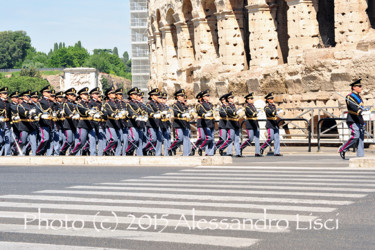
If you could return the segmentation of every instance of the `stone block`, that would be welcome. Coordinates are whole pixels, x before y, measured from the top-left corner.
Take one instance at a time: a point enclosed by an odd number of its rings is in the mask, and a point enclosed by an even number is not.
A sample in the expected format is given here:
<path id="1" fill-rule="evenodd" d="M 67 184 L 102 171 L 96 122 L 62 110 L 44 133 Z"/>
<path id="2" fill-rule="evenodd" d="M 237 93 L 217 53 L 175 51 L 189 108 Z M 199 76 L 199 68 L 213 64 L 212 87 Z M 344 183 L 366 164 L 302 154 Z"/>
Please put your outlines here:
<path id="1" fill-rule="evenodd" d="M 85 163 L 85 159 L 88 157 L 80 156 L 65 156 L 61 157 L 58 158 L 61 158 L 61 164 L 64 165 L 71 166 L 75 165 L 80 166 L 86 165 Z"/>
<path id="2" fill-rule="evenodd" d="M 137 166 L 139 165 L 140 157 L 127 157 L 111 156 L 108 156 L 104 157 L 87 157 L 85 160 L 85 165 L 98 166 Z"/>
<path id="3" fill-rule="evenodd" d="M 41 157 L 34 157 L 30 158 L 30 165 L 35 165 L 48 166 L 48 165 L 52 166 L 63 165 L 63 158 L 65 157 L 52 157 L 45 156 Z"/>
<path id="4" fill-rule="evenodd" d="M 349 163 L 349 167 L 356 168 L 375 168 L 375 157 L 364 157 L 360 158 L 354 158 L 350 159 Z"/>
<path id="5" fill-rule="evenodd" d="M 25 156 L 23 157 L 17 157 L 8 156 L 4 157 L 1 157 L 0 165 L 3 166 L 20 165 L 30 165 L 30 157 Z"/>

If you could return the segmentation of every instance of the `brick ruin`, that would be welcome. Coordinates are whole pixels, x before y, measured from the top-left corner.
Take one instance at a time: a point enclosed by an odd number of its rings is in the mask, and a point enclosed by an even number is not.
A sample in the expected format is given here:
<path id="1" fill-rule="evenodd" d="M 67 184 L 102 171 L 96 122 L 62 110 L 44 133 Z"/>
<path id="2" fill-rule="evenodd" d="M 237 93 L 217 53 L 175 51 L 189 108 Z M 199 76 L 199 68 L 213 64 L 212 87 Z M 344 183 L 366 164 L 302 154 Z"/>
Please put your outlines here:
<path id="1" fill-rule="evenodd" d="M 171 94 L 177 89 L 185 88 L 191 97 L 199 91 L 208 88 L 212 90 L 213 96 L 217 97 L 229 91 L 234 91 L 238 102 L 243 103 L 243 97 L 246 93 L 254 91 L 259 98 L 263 98 L 266 93 L 272 91 L 279 94 L 276 100 L 283 108 L 292 112 L 290 116 L 298 115 L 292 109 L 298 107 L 339 107 L 345 101 L 334 92 L 346 95 L 350 90 L 349 83 L 361 76 L 365 86 L 363 95 L 367 105 L 373 105 L 373 92 L 375 83 L 375 0 L 218 0 L 149 0 L 149 40 L 151 64 L 151 76 L 149 87 L 159 87 Z M 331 111 L 338 116 L 342 111 L 338 109 Z"/>

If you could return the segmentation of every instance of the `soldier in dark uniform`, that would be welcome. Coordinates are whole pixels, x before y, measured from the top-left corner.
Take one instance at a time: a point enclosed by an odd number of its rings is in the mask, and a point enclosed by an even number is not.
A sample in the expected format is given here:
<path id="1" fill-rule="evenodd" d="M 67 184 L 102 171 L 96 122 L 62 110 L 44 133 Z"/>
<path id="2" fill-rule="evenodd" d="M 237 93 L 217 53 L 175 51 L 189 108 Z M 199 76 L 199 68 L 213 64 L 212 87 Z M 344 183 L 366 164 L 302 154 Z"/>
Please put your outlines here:
<path id="1" fill-rule="evenodd" d="M 125 156 L 126 154 L 126 150 L 128 147 L 128 127 L 127 116 L 126 103 L 123 99 L 123 88 L 120 88 L 116 90 L 116 102 L 119 112 L 119 123 L 120 129 L 118 135 L 120 141 L 116 149 L 118 155 L 122 155 Z"/>
<path id="2" fill-rule="evenodd" d="M 106 126 L 106 135 L 108 143 L 106 149 L 105 147 L 104 154 L 107 155 L 113 153 L 117 156 L 121 155 L 116 150 L 116 148 L 120 142 L 119 139 L 117 131 L 121 130 L 120 129 L 119 121 L 119 117 L 118 115 L 119 111 L 116 103 L 115 102 L 116 95 L 115 94 L 115 88 L 113 87 L 106 91 L 106 96 L 108 100 L 103 106 L 103 112 L 107 119 Z"/>
<path id="3" fill-rule="evenodd" d="M 52 115 L 53 102 L 51 102 L 50 98 L 52 89 L 50 85 L 48 85 L 41 90 L 41 92 L 43 96 L 41 100 L 37 103 L 38 107 L 41 112 L 39 123 L 40 125 L 40 139 L 39 146 L 37 150 L 37 155 L 44 155 L 50 146 L 52 139 L 52 130 L 53 126 Z M 48 154 L 46 155 L 50 156 L 52 155 Z"/>
<path id="4" fill-rule="evenodd" d="M 205 151 L 207 156 L 214 156 L 214 137 L 213 137 L 215 126 L 213 104 L 209 102 L 210 95 L 208 90 L 206 90 L 201 93 L 202 100 L 201 103 L 196 106 L 196 111 L 198 115 L 197 124 L 199 131 L 199 136 L 203 140 L 200 146 L 200 149 Z"/>
<path id="5" fill-rule="evenodd" d="M 149 92 L 149 100 L 150 100 L 147 104 L 147 112 L 149 118 L 146 125 L 148 130 L 149 139 L 144 149 L 144 152 L 153 151 L 155 152 L 155 156 L 162 156 L 162 143 L 161 120 L 161 116 L 162 118 L 161 111 L 162 107 L 159 101 L 160 95 L 161 93 L 157 87 Z"/>
<path id="6" fill-rule="evenodd" d="M 10 123 L 11 119 L 11 113 L 10 104 L 8 101 L 8 87 L 4 87 L 0 89 L 0 156 L 4 154 L 6 156 L 10 155 L 11 153 L 10 147 L 11 127 Z"/>
<path id="7" fill-rule="evenodd" d="M 18 113 L 20 117 L 19 127 L 20 133 L 20 145 L 23 155 L 27 155 L 28 147 L 31 147 L 32 153 L 35 157 L 37 148 L 37 136 L 38 130 L 35 121 L 39 119 L 37 111 L 34 105 L 30 103 L 30 98 L 31 92 L 29 89 L 28 91 L 21 93 L 20 96 L 23 100 L 17 107 Z"/>
<path id="8" fill-rule="evenodd" d="M 145 109 L 145 105 L 141 102 L 142 96 L 140 90 L 136 87 L 135 87 L 128 91 L 128 95 L 131 101 L 128 103 L 126 108 L 128 112 L 129 124 L 128 123 L 129 131 L 129 145 L 127 151 L 127 155 L 132 155 L 135 149 L 137 156 L 143 156 L 143 144 L 144 130 L 146 126 L 147 114 Z"/>
<path id="9" fill-rule="evenodd" d="M 191 144 L 189 136 L 190 136 L 190 125 L 189 121 L 191 117 L 188 108 L 185 104 L 185 90 L 181 89 L 174 94 L 177 101 L 172 107 L 174 111 L 174 120 L 173 125 L 175 132 L 176 137 L 174 141 L 169 149 L 168 153 L 171 157 L 175 153 L 177 148 L 183 143 L 183 156 L 189 156 L 191 148 Z"/>
<path id="10" fill-rule="evenodd" d="M 77 127 L 77 134 L 78 140 L 73 149 L 70 155 L 75 155 L 79 154 L 80 150 L 84 148 L 88 139 L 90 133 L 90 138 L 95 138 L 91 141 L 89 141 L 90 151 L 91 156 L 96 156 L 96 148 L 95 131 L 93 127 L 91 122 L 93 118 L 91 118 L 95 115 L 96 111 L 91 110 L 89 102 L 89 97 L 88 93 L 89 89 L 85 87 L 78 92 L 78 94 L 81 98 L 81 102 L 77 106 L 76 108 L 80 116 Z"/>
<path id="11" fill-rule="evenodd" d="M 20 92 L 16 91 L 12 93 L 11 93 L 9 97 L 10 97 L 11 101 L 10 105 L 12 117 L 11 125 L 12 129 L 12 133 L 10 138 L 11 150 L 11 151 L 13 155 L 17 155 L 21 153 L 19 147 L 17 146 L 19 142 L 20 134 L 19 126 L 20 118 L 18 112 L 17 107 L 19 104 L 19 93 Z"/>
<path id="12" fill-rule="evenodd" d="M 271 145 L 271 144 L 274 139 L 274 156 L 282 156 L 280 153 L 280 147 L 279 128 L 277 118 L 277 116 L 279 113 L 274 103 L 274 96 L 272 92 L 265 96 L 265 98 L 267 103 L 264 109 L 267 118 L 266 127 L 266 128 L 268 132 L 268 137 L 267 141 L 263 144 L 260 150 L 260 154 L 263 155 L 264 151 L 267 147 Z"/>
<path id="13" fill-rule="evenodd" d="M 64 93 L 61 91 L 56 93 L 56 100 L 54 104 L 54 116 L 53 114 L 55 124 L 54 137 L 53 141 L 54 143 L 54 155 L 56 156 L 60 155 L 60 153 L 64 139 L 63 126 L 65 118 L 63 114 L 64 97 L 63 96 Z"/>
<path id="14" fill-rule="evenodd" d="M 360 79 L 350 84 L 352 92 L 346 96 L 346 101 L 348 112 L 346 121 L 348 126 L 351 130 L 351 136 L 348 141 L 339 148 L 339 152 L 342 159 L 345 159 L 345 154 L 354 144 L 357 148 L 357 157 L 364 157 L 364 139 L 365 123 L 363 117 L 364 114 L 369 113 L 369 111 L 364 109 L 364 103 L 362 98 L 359 94 L 362 92 L 362 88 L 361 79 Z"/>
<path id="15" fill-rule="evenodd" d="M 195 155 L 195 151 L 198 150 L 198 154 L 201 156 L 202 156 L 202 152 L 201 145 L 202 144 L 204 140 L 202 136 L 203 133 L 204 136 L 204 132 L 202 133 L 203 129 L 202 129 L 201 125 L 201 121 L 198 117 L 197 122 L 197 129 L 198 137 L 195 143 L 192 143 L 192 147 L 191 151 L 190 156 L 194 156 Z M 195 106 L 195 110 L 199 109 L 198 108 L 202 103 L 202 95 L 203 91 L 200 91 L 196 96 L 196 98 L 198 102 Z M 186 97 L 185 98 L 186 100 Z"/>
<path id="16" fill-rule="evenodd" d="M 220 117 L 218 126 L 219 132 L 219 139 L 215 147 L 215 151 L 221 147 L 225 142 L 228 138 L 227 122 L 228 114 L 227 116 L 226 106 L 228 105 L 226 99 L 229 95 L 230 94 L 225 94 L 219 98 L 221 105 L 219 109 L 219 115 Z M 224 150 L 223 153 L 224 155 Z"/>
<path id="17" fill-rule="evenodd" d="M 95 134 L 96 138 L 91 138 L 90 133 L 89 136 L 89 140 L 96 140 L 97 144 L 97 155 L 99 156 L 103 156 L 103 153 L 106 146 L 105 127 L 103 123 L 102 103 L 100 99 L 101 99 L 101 92 L 99 87 L 96 87 L 90 91 L 90 97 L 91 95 L 90 103 L 90 107 L 98 111 L 98 113 L 94 115 L 92 122 L 93 127 L 95 130 Z"/>
<path id="18" fill-rule="evenodd" d="M 259 137 L 260 133 L 258 121 L 258 117 L 257 119 L 258 113 L 256 108 L 254 105 L 254 93 L 251 93 L 244 97 L 246 101 L 245 108 L 246 119 L 245 124 L 248 137 L 248 138 L 241 146 L 241 154 L 243 153 L 242 152 L 246 147 L 251 145 L 251 143 L 254 139 L 255 137 L 255 157 L 261 157 L 260 152 L 260 146 Z"/>
<path id="19" fill-rule="evenodd" d="M 160 98 L 161 102 L 161 115 L 162 113 L 161 122 L 161 128 L 163 141 L 164 149 L 164 156 L 168 156 L 168 150 L 171 144 L 171 115 L 171 111 L 170 107 L 166 104 L 167 102 L 167 93 L 162 93 Z"/>
<path id="20" fill-rule="evenodd" d="M 65 120 L 64 119 L 63 126 L 63 132 L 65 136 L 65 140 L 61 149 L 60 154 L 61 155 L 65 155 L 69 148 L 73 149 L 76 131 L 77 131 L 77 120 L 72 118 L 78 118 L 75 101 L 76 99 L 76 91 L 73 87 L 65 91 L 65 93 L 67 100 L 63 105 L 63 112 Z"/>

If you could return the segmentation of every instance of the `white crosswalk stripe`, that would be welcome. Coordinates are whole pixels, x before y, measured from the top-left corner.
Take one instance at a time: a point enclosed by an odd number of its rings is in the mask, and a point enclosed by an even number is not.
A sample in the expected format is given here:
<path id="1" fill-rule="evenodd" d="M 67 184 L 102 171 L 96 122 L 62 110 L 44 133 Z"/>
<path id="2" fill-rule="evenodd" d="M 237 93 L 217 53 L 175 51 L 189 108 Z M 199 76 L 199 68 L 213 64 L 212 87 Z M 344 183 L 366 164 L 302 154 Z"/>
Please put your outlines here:
<path id="1" fill-rule="evenodd" d="M 160 244 L 158 248 L 164 249 L 163 244 L 173 244 L 231 247 L 250 247 L 268 235 L 291 232 L 293 223 L 309 223 L 324 214 L 336 213 L 341 207 L 352 204 L 371 193 L 375 192 L 375 171 L 350 169 L 341 167 L 322 168 L 254 166 L 250 167 L 238 166 L 208 166 L 182 170 L 157 176 L 148 176 L 136 179 L 127 179 L 117 182 L 106 182 L 87 185 L 77 185 L 62 189 L 37 191 L 29 195 L 0 195 L 0 218 L 1 224 L 0 233 L 32 236 L 87 238 L 131 242 Z M 74 246 L 50 244 L 43 242 L 18 242 L 4 241 L 0 241 L 0 249 L 104 249 L 80 245 Z M 281 226 L 277 222 L 287 222 L 289 227 Z M 75 222 L 79 223 L 78 228 L 73 227 Z M 252 232 L 251 237 L 243 232 Z M 104 222 L 106 227 L 98 229 Z"/>

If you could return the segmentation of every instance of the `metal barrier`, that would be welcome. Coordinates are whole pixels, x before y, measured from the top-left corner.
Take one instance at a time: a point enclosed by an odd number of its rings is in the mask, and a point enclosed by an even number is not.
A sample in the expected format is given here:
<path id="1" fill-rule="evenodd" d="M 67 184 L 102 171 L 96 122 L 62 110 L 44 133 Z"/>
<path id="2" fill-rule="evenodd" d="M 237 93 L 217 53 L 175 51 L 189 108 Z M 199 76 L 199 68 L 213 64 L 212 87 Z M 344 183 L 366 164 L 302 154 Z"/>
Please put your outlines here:
<path id="1" fill-rule="evenodd" d="M 320 144 L 321 134 L 323 134 L 339 126 L 341 124 L 336 124 L 336 125 L 331 127 L 327 129 L 321 133 L 320 131 L 320 127 L 323 122 L 326 121 L 346 121 L 346 118 L 323 118 L 319 120 L 317 124 L 317 138 L 318 152 L 320 152 Z"/>
<path id="2" fill-rule="evenodd" d="M 283 128 L 291 122 L 294 121 L 304 121 L 307 123 L 308 137 L 308 152 L 311 152 L 311 143 L 312 133 L 311 126 L 310 122 L 306 119 L 302 118 L 283 118 L 278 121 L 278 123 L 279 127 Z M 243 140 L 243 135 L 242 130 L 244 123 L 245 125 L 246 120 L 243 120 L 240 125 L 241 133 L 240 132 L 241 140 L 241 144 Z M 266 119 L 258 119 L 258 122 L 265 122 L 268 120 Z M 291 128 L 294 129 L 307 129 L 305 128 L 299 127 L 296 125 L 295 124 L 296 128 Z M 287 123 L 280 126 L 280 122 L 281 124 L 283 122 L 287 122 Z"/>

